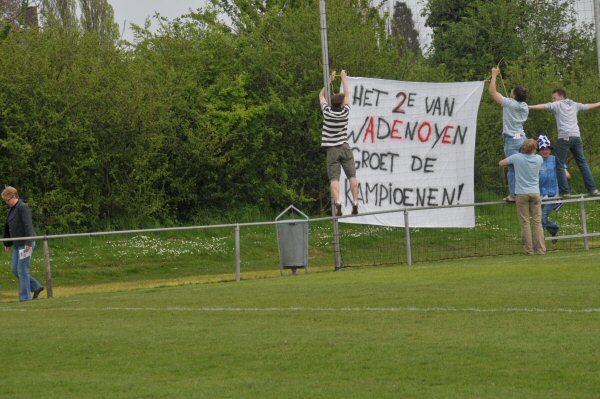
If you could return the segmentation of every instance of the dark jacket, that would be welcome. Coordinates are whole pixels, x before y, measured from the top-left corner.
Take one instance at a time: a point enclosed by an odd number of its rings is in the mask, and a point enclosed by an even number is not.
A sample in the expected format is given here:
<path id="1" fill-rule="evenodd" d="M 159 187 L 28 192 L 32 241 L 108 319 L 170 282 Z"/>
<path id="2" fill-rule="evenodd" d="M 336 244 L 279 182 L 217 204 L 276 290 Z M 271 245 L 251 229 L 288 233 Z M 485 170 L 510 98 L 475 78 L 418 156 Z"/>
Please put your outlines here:
<path id="1" fill-rule="evenodd" d="M 19 199 L 8 215 L 5 226 L 4 234 L 4 238 L 16 237 L 14 238 L 36 236 L 36 233 L 33 227 L 32 214 L 28 205 Z M 27 245 L 32 246 L 34 240 L 17 240 L 13 242 L 4 242 L 4 246 L 11 246 L 13 243 L 18 246 Z"/>

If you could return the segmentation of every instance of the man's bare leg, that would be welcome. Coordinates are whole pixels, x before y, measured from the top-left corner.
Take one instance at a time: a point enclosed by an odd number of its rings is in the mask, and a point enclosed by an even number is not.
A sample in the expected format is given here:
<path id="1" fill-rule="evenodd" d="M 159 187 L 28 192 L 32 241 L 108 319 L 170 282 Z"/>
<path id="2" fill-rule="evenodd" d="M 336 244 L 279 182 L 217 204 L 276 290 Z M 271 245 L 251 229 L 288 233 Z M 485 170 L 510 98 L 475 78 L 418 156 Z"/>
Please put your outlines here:
<path id="1" fill-rule="evenodd" d="M 335 214 L 336 216 L 340 216 L 342 215 L 341 208 L 341 204 L 339 196 L 339 180 L 331 180 L 330 183 L 331 198 L 335 206 Z"/>
<path id="2" fill-rule="evenodd" d="M 352 214 L 356 215 L 357 213 L 358 215 L 358 181 L 356 177 L 352 177 L 351 179 L 350 177 L 350 186 L 353 199 L 353 203 Z"/>

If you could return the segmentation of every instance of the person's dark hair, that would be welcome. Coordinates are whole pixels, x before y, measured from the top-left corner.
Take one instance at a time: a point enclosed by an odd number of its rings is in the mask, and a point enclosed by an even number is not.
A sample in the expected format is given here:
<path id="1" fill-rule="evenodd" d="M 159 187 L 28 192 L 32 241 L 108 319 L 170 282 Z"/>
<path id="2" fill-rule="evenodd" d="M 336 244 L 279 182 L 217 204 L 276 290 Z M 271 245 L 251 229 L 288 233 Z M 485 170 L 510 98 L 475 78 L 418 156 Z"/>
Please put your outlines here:
<path id="1" fill-rule="evenodd" d="M 534 153 L 537 149 L 537 141 L 533 139 L 529 139 L 524 142 L 520 148 L 520 153 L 530 154 Z"/>
<path id="2" fill-rule="evenodd" d="M 554 90 L 553 89 L 552 94 L 557 94 L 566 99 L 567 97 L 566 90 L 561 88 L 558 88 Z"/>
<path id="3" fill-rule="evenodd" d="M 527 100 L 528 96 L 528 90 L 523 87 L 524 86 L 518 85 L 513 88 L 514 98 L 516 101 L 520 102 L 524 102 Z"/>
<path id="4" fill-rule="evenodd" d="M 341 109 L 343 105 L 345 95 L 342 93 L 338 93 L 331 96 L 331 104 L 332 108 L 337 109 Z"/>

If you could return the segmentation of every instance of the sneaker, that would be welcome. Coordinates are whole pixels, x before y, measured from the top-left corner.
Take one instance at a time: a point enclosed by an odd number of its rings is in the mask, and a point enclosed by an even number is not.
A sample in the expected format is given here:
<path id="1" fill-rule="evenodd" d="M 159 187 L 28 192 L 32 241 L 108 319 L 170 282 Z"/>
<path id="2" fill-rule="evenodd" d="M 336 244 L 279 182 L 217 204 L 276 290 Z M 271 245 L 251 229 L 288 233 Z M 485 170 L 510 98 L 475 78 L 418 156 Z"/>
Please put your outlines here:
<path id="1" fill-rule="evenodd" d="M 34 299 L 38 298 L 39 294 L 44 290 L 44 287 L 41 287 L 34 291 L 32 298 Z"/>
<path id="2" fill-rule="evenodd" d="M 550 233 L 552 237 L 556 237 L 558 233 L 558 230 L 554 231 L 550 232 Z M 554 244 L 556 244 L 558 241 L 558 239 L 556 238 L 554 238 L 550 241 Z"/>
<path id="3" fill-rule="evenodd" d="M 357 215 L 358 213 L 358 205 L 356 204 L 354 204 L 352 208 L 352 215 Z"/>
<path id="4" fill-rule="evenodd" d="M 595 189 L 589 192 L 590 196 L 600 196 L 600 191 L 597 189 Z"/>
<path id="5" fill-rule="evenodd" d="M 336 203 L 335 206 L 336 212 L 336 216 L 342 216 L 342 208 L 340 203 Z"/>

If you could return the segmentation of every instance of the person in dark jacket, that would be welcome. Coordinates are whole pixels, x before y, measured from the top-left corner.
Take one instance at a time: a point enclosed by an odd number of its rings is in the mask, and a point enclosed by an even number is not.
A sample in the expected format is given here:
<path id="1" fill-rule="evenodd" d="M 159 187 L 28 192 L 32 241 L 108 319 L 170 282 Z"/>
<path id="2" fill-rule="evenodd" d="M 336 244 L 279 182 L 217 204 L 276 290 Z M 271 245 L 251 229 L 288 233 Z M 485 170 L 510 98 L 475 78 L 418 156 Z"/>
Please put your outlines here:
<path id="1" fill-rule="evenodd" d="M 10 252 L 12 246 L 12 257 L 11 261 L 13 274 L 19 279 L 19 301 L 28 301 L 37 298 L 44 288 L 37 280 L 30 275 L 30 265 L 32 252 L 35 247 L 35 241 L 26 239 L 22 240 L 4 241 L 6 252 Z M 10 209 L 5 223 L 4 238 L 23 238 L 36 236 L 33 224 L 31 211 L 28 205 L 20 199 L 17 190 L 13 187 L 7 186 L 1 193 L 2 198 Z"/>

